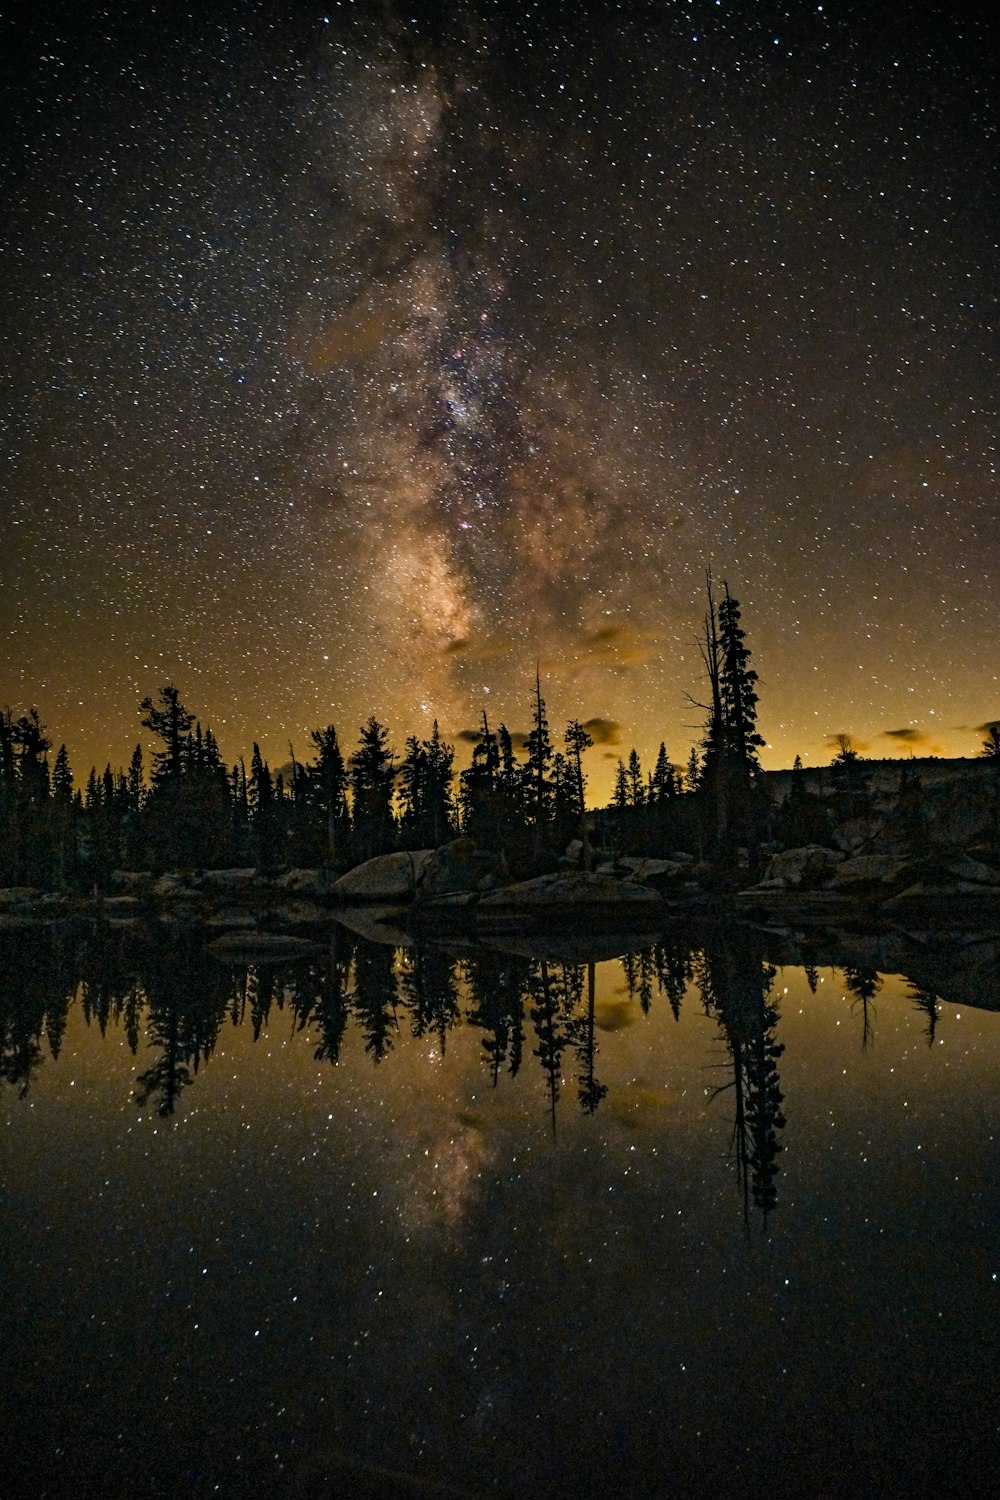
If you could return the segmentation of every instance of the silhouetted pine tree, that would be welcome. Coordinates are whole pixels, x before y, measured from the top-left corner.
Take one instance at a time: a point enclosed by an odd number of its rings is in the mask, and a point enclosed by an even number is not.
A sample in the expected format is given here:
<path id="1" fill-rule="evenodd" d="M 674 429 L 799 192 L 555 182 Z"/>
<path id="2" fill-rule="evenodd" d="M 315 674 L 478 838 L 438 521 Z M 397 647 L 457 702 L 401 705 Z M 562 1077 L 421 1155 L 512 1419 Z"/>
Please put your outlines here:
<path id="1" fill-rule="evenodd" d="M 335 727 L 331 724 L 311 732 L 311 741 L 316 751 L 316 759 L 305 771 L 305 790 L 307 801 L 320 828 L 319 858 L 332 867 L 336 867 L 346 859 L 350 830 L 347 796 L 348 777 Z"/>
<path id="2" fill-rule="evenodd" d="M 550 769 L 554 755 L 544 701 L 541 694 L 540 676 L 537 670 L 533 707 L 533 726 L 528 736 L 528 753 L 525 771 L 525 797 L 526 807 L 533 829 L 536 858 L 542 853 L 553 808 L 554 793 L 550 777 Z"/>
<path id="3" fill-rule="evenodd" d="M 353 830 L 355 851 L 359 858 L 364 859 L 390 850 L 394 841 L 392 809 L 394 777 L 393 754 L 388 747 L 388 730 L 371 716 L 360 731 L 359 747 L 350 758 Z"/>

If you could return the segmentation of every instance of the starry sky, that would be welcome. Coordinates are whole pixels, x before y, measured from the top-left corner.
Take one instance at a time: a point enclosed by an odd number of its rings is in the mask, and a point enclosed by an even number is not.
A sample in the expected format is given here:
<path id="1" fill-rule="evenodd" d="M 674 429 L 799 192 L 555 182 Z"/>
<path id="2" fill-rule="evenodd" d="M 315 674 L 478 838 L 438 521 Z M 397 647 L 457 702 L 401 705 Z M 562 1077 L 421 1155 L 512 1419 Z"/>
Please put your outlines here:
<path id="1" fill-rule="evenodd" d="M 548 3 L 70 6 L 57 1 L 0 24 L 4 103 L 1 317 L 4 454 L 0 503 L 0 704 L 36 705 L 81 780 L 91 764 L 124 763 L 140 737 L 138 700 L 172 680 L 232 761 L 257 741 L 276 766 L 329 721 L 349 750 L 369 713 L 388 724 L 395 747 L 432 724 L 461 746 L 485 710 L 515 731 L 527 729 L 536 663 L 555 730 L 572 717 L 593 723 L 592 794 L 608 795 L 615 759 L 635 744 L 649 769 L 661 739 L 679 763 L 700 734 L 698 633 L 707 566 L 740 598 L 760 685 L 764 766 L 826 762 L 841 731 L 868 755 L 977 753 L 983 724 L 1000 716 L 995 613 L 1000 548 L 995 443 L 998 142 L 991 98 L 996 29 L 933 4 Z"/>

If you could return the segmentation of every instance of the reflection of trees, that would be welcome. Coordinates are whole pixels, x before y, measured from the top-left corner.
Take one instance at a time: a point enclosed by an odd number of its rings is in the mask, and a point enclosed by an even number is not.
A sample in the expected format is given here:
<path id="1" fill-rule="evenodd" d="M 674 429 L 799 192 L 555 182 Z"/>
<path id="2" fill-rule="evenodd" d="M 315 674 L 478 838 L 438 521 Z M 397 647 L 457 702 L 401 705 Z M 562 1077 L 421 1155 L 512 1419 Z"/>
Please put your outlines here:
<path id="1" fill-rule="evenodd" d="M 578 987 L 569 976 L 569 966 L 550 966 L 545 959 L 533 966 L 529 986 L 529 995 L 532 1002 L 530 1018 L 535 1029 L 538 1045 L 532 1054 L 539 1058 L 546 1079 L 553 1133 L 555 1133 L 556 1113 L 561 1077 L 562 1052 L 570 1039 L 567 1024 L 579 993 Z"/>
<path id="2" fill-rule="evenodd" d="M 939 998 L 933 991 L 922 988 L 916 985 L 910 985 L 910 995 L 915 1004 L 915 1008 L 926 1016 L 927 1022 L 924 1033 L 927 1038 L 929 1047 L 933 1045 L 939 1013 Z"/>
<path id="3" fill-rule="evenodd" d="M 599 1082 L 595 1075 L 595 1061 L 597 1050 L 595 1016 L 595 964 L 591 961 L 587 966 L 587 1001 L 585 1010 L 571 1017 L 567 1024 L 567 1034 L 579 1060 L 581 1070 L 577 1075 L 578 1095 L 582 1108 L 592 1114 L 608 1092 L 607 1086 Z"/>
<path id="4" fill-rule="evenodd" d="M 860 1007 L 863 1021 L 862 1038 L 862 1050 L 866 1050 L 874 1038 L 874 1021 L 875 1013 L 872 1001 L 881 988 L 882 980 L 877 970 L 871 967 L 860 965 L 856 966 L 845 966 L 842 971 L 846 988 L 854 998 L 851 1005 L 852 1015 Z"/>
<path id="5" fill-rule="evenodd" d="M 398 1026 L 395 1009 L 396 995 L 395 952 L 393 948 L 360 941 L 357 946 L 354 970 L 354 982 L 353 1007 L 365 1038 L 365 1051 L 371 1054 L 375 1062 L 383 1060 L 392 1047 L 393 1034 Z"/>
<path id="6" fill-rule="evenodd" d="M 134 933 L 114 933 L 98 928 L 83 946 L 80 955 L 80 1003 L 87 1023 L 96 1022 L 104 1036 L 109 1025 L 123 1025 L 131 1052 L 137 1053 L 145 996 L 139 977 L 143 964 L 144 944 Z"/>
<path id="7" fill-rule="evenodd" d="M 738 1168 L 745 1196 L 749 1190 L 755 1204 L 767 1214 L 777 1204 L 777 1155 L 781 1149 L 777 1133 L 785 1126 L 777 1061 L 785 1048 L 773 1038 L 779 1017 L 777 1007 L 769 997 L 776 970 L 764 962 L 760 936 L 748 930 L 736 929 L 705 948 L 698 964 L 698 978 L 707 1012 L 714 1015 L 721 1026 L 732 1062 L 733 1080 L 716 1091 L 716 1095 L 731 1088 L 735 1091 L 734 1138 Z"/>
<path id="8" fill-rule="evenodd" d="M 297 1031 L 311 1027 L 319 1038 L 314 1055 L 316 1061 L 327 1060 L 335 1065 L 339 1060 L 341 1047 L 350 1011 L 347 989 L 354 948 L 342 930 L 335 927 L 331 929 L 328 949 L 323 957 L 296 968 L 288 987 Z"/>
<path id="9" fill-rule="evenodd" d="M 689 943 L 673 938 L 656 943 L 652 950 L 652 960 L 657 981 L 662 992 L 666 994 L 675 1020 L 679 1020 L 681 1004 L 693 974 L 693 966 Z"/>
<path id="10" fill-rule="evenodd" d="M 648 1015 L 651 1008 L 655 967 L 652 949 L 644 948 L 637 952 L 628 952 L 622 956 L 622 963 L 629 1000 L 638 998 L 643 1014 Z"/>
<path id="11" fill-rule="evenodd" d="M 173 1113 L 182 1090 L 192 1082 L 202 1062 L 210 1056 L 229 1008 L 231 979 L 225 970 L 212 963 L 193 935 L 173 934 L 169 942 L 169 952 L 152 953 L 145 986 L 148 1003 L 146 1029 L 149 1047 L 158 1050 L 152 1064 L 137 1077 L 135 1099 L 141 1107 L 153 1100 L 158 1113 L 164 1117 Z M 168 940 L 163 938 L 164 951 Z"/>
<path id="12" fill-rule="evenodd" d="M 451 957 L 437 949 L 418 947 L 411 952 L 400 979 L 400 996 L 412 1011 L 412 1034 L 418 1038 L 436 1034 L 442 1055 L 445 1050 L 447 1032 L 459 1023 L 461 1014 L 458 1002 L 455 962 Z"/>
<path id="13" fill-rule="evenodd" d="M 43 1060 L 42 1036 L 44 1031 L 52 1058 L 58 1056 L 65 1030 L 69 1004 L 74 985 L 74 967 L 71 953 L 61 940 L 24 931 L 16 934 L 3 934 L 0 946 L 0 1075 L 23 1096 L 28 1092 L 32 1075 Z"/>
<path id="14" fill-rule="evenodd" d="M 483 1049 L 494 1087 L 506 1064 L 512 1077 L 518 1073 L 523 1054 L 525 1001 L 531 965 L 528 960 L 483 951 L 467 958 L 464 964 L 465 976 L 472 1003 L 468 1016 L 469 1024 L 484 1030 Z"/>

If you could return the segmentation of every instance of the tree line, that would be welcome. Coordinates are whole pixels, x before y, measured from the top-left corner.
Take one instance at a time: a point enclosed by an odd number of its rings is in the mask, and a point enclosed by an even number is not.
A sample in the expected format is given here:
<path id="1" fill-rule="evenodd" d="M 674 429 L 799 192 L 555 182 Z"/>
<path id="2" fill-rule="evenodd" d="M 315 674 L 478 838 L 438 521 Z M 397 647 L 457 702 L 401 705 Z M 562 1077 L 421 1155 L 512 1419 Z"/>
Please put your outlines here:
<path id="1" fill-rule="evenodd" d="M 339 871 L 388 850 L 435 847 L 460 834 L 505 853 L 513 873 L 527 874 L 551 867 L 572 840 L 579 839 L 582 865 L 589 867 L 594 818 L 587 816 L 585 756 L 594 740 L 578 718 L 553 733 L 537 671 L 528 732 L 520 754 L 505 723 L 492 725 L 484 710 L 467 769 L 455 774 L 455 748 L 444 740 L 435 720 L 430 738 L 408 735 L 401 757 L 391 748 L 389 729 L 373 715 L 362 725 L 354 750 L 345 753 L 333 723 L 310 731 L 308 755 L 274 772 L 254 742 L 251 757 L 226 764 L 212 729 L 203 727 L 171 682 L 140 703 L 141 724 L 158 742 L 149 766 L 138 743 L 127 768 L 91 770 L 83 786 L 77 786 L 64 743 L 49 762 L 52 743 L 35 707 L 17 718 L 9 708 L 0 712 L 0 884 L 62 889 L 104 889 L 113 869 L 173 869 L 253 865 L 265 871 L 296 864 Z M 628 852 L 659 852 L 670 843 L 719 854 L 754 837 L 758 750 L 756 672 L 752 669 L 738 602 L 724 583 L 718 599 L 710 574 L 700 644 L 707 684 L 704 731 L 683 772 L 670 760 L 664 742 L 648 775 L 635 749 L 618 763 L 612 803 L 597 816 L 601 838 Z"/>

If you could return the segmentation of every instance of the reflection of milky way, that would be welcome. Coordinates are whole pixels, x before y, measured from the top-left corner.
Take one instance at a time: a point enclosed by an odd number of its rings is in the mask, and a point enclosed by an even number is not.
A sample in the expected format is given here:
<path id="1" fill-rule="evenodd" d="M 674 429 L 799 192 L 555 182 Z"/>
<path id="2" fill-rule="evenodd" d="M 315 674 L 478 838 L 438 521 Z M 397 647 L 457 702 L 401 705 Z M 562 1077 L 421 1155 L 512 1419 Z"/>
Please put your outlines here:
<path id="1" fill-rule="evenodd" d="M 458 1225 L 473 1198 L 481 1191 L 484 1171 L 489 1166 L 492 1153 L 480 1128 L 469 1121 L 456 1121 L 445 1136 L 430 1140 L 426 1146 L 421 1146 L 421 1130 L 417 1126 L 417 1143 L 411 1159 L 414 1165 L 408 1188 L 402 1200 L 401 1211 L 405 1226 L 411 1231 L 431 1229 L 452 1229 Z"/>
<path id="2" fill-rule="evenodd" d="M 589 756 L 595 785 L 606 793 L 615 756 L 633 740 L 648 764 L 662 738 L 679 762 L 699 732 L 684 694 L 698 691 L 697 625 L 706 564 L 740 594 L 760 676 L 766 764 L 827 757 L 829 735 L 847 729 L 880 754 L 905 746 L 971 753 L 978 725 L 998 712 L 991 595 L 997 547 L 990 334 L 995 201 L 984 38 L 972 23 L 885 25 L 875 13 L 693 5 L 565 12 L 543 7 L 364 7 L 272 24 L 254 15 L 91 26 L 47 6 L 19 33 L 8 167 L 3 335 L 10 390 L 8 492 L 0 509 L 2 702 L 38 704 L 81 775 L 90 761 L 129 759 L 139 697 L 172 678 L 232 759 L 256 737 L 271 756 L 333 718 L 346 745 L 369 712 L 389 722 L 396 747 L 436 716 L 452 740 L 489 712 L 523 731 L 537 661 L 555 727 L 571 716 L 624 726 Z"/>

